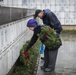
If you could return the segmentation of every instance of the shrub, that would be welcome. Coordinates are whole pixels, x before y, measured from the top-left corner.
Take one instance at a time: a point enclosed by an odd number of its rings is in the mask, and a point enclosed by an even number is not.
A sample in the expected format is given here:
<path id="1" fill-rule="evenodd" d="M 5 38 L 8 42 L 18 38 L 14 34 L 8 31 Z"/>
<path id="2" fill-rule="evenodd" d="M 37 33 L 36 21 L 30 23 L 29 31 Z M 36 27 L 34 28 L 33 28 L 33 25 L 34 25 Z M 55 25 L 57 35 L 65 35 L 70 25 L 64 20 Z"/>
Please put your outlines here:
<path id="1" fill-rule="evenodd" d="M 37 41 L 33 47 L 29 49 L 28 53 L 30 58 L 30 60 L 28 61 L 29 62 L 25 61 L 24 55 L 23 57 L 23 52 L 26 48 L 26 47 L 29 43 L 29 42 L 28 40 L 24 46 L 23 44 L 23 46 L 20 53 L 20 57 L 14 71 L 12 75 L 33 75 L 34 70 L 36 63 L 39 53 L 40 41 Z"/>

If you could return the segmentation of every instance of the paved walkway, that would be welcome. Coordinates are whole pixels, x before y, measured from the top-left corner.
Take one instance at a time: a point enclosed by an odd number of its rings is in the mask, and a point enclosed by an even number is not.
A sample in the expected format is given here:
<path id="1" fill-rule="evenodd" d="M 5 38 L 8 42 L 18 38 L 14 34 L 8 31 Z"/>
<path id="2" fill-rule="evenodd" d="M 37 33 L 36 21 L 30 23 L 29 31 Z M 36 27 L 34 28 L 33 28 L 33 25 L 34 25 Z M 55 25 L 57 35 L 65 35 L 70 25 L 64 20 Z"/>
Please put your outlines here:
<path id="1" fill-rule="evenodd" d="M 64 33 L 62 36 L 63 45 L 59 50 L 57 58 L 56 67 L 54 72 L 45 72 L 39 68 L 41 67 L 39 66 L 42 66 L 44 62 L 45 61 L 43 61 L 40 59 L 38 68 L 37 75 L 76 75 L 76 38 L 73 37 L 76 37 L 76 35 L 67 35 L 67 37 Z"/>

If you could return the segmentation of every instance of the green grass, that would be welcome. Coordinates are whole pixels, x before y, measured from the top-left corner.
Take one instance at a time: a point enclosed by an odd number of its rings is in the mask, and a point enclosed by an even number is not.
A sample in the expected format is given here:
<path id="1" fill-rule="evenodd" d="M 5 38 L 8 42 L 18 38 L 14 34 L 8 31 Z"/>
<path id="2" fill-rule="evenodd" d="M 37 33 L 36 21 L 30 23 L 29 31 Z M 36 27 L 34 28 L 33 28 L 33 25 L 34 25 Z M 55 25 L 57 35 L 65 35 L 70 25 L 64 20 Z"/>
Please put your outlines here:
<path id="1" fill-rule="evenodd" d="M 62 33 L 70 33 L 75 34 L 76 32 L 76 30 L 63 30 Z"/>

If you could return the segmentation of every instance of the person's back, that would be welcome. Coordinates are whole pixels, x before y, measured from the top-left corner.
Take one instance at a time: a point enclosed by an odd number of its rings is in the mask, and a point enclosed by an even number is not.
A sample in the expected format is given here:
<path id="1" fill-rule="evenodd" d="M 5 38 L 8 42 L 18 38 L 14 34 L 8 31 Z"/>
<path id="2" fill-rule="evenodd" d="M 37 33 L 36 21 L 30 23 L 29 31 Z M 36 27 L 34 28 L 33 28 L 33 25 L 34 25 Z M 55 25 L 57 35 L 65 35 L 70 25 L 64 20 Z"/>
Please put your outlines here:
<path id="1" fill-rule="evenodd" d="M 55 14 L 48 9 L 44 10 L 43 9 L 44 15 L 42 19 L 44 24 L 47 25 L 49 25 L 52 29 L 53 27 L 55 31 L 56 29 L 56 32 L 60 34 L 61 30 L 62 32 L 62 27 L 60 22 Z"/>

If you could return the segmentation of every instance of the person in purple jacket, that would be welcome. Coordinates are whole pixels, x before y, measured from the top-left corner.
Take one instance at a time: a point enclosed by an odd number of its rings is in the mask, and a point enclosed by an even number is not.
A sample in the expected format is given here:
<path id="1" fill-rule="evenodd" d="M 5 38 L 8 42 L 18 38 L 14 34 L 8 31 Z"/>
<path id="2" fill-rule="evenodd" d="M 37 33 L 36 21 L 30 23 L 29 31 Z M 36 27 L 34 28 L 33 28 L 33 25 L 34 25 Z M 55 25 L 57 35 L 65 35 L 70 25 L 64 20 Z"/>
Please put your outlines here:
<path id="1" fill-rule="evenodd" d="M 39 17 L 40 19 L 42 19 L 44 25 L 47 25 L 49 26 L 52 28 L 60 35 L 61 32 L 62 31 L 62 27 L 60 22 L 57 17 L 54 13 L 48 9 L 42 10 L 38 9 L 35 11 L 34 19 L 36 19 L 36 17 Z M 47 71 L 47 72 L 51 70 L 54 70 L 55 69 L 56 59 L 57 58 L 58 49 L 54 51 L 49 51 L 47 47 L 46 46 L 44 51 L 44 62 L 45 62 L 43 66 L 41 66 L 41 69 L 45 69 L 45 71 Z M 49 59 L 50 63 L 48 62 Z M 45 68 L 46 68 L 46 69 Z"/>
<path id="2" fill-rule="evenodd" d="M 62 27 L 60 22 L 55 14 L 48 9 L 41 11 L 43 10 L 37 9 L 34 16 L 34 18 L 35 20 L 37 16 L 38 18 L 39 16 L 40 20 L 41 18 L 45 26 L 46 25 L 47 25 L 54 29 L 59 35 L 62 30 Z"/>

